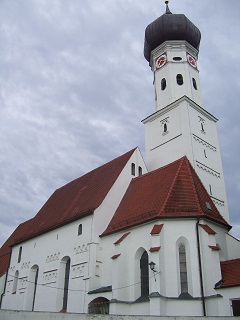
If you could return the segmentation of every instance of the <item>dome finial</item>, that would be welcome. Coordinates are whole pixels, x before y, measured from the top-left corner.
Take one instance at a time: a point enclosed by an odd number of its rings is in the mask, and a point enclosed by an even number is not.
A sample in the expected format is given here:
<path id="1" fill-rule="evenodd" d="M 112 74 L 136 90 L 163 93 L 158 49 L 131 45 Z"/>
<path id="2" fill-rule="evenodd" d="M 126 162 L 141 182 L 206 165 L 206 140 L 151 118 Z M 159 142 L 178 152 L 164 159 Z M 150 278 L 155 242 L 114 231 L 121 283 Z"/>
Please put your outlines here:
<path id="1" fill-rule="evenodd" d="M 172 14 L 170 10 L 168 5 L 169 1 L 167 0 L 165 0 L 166 8 L 166 12 L 164 13 L 168 14 Z"/>

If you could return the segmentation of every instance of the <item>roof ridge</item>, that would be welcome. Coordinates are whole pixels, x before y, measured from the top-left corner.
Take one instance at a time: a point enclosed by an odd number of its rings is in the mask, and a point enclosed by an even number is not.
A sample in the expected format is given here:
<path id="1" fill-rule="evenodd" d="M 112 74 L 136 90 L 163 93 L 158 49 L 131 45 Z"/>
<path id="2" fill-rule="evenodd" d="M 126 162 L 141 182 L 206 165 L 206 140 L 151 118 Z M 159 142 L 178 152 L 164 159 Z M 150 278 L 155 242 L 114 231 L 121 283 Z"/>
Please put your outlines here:
<path id="1" fill-rule="evenodd" d="M 195 196 L 198 209 L 201 214 L 201 215 L 205 215 L 204 214 L 202 210 L 202 206 L 201 208 L 200 204 L 196 188 L 193 178 L 191 168 L 192 166 L 190 162 L 187 158 L 187 157 L 185 158 L 189 161 L 185 162 L 187 163 L 187 168 L 188 172 L 192 185 L 194 189 L 194 196 Z M 194 172 L 196 173 L 195 169 Z"/>
<path id="2" fill-rule="evenodd" d="M 133 178 L 132 181 L 139 179 L 144 178 L 150 175 L 155 173 L 156 172 L 161 171 L 167 168 L 168 167 L 172 166 L 178 162 L 180 162 L 185 156 L 183 157 L 178 159 L 172 162 L 161 167 L 145 173 L 140 176 L 136 177 Z"/>
<path id="3" fill-rule="evenodd" d="M 187 156 L 185 156 L 181 158 L 176 161 L 170 164 L 176 163 L 178 161 L 180 162 L 177 171 L 170 188 L 169 189 L 168 193 L 164 202 L 162 208 L 158 214 L 159 215 L 163 212 L 168 201 L 171 195 L 172 191 L 174 187 L 179 173 L 183 163 L 186 157 Z"/>
<path id="4" fill-rule="evenodd" d="M 122 157 L 127 156 L 127 154 L 132 155 L 134 152 L 138 147 L 136 147 L 115 158 L 95 168 L 90 171 L 89 171 L 85 173 L 79 177 L 66 183 L 66 184 L 56 189 L 55 191 L 60 190 L 62 188 L 63 188 L 68 185 L 75 181 L 77 181 L 77 180 L 82 178 L 87 175 L 103 167 L 108 165 L 112 162 L 113 162 Z M 130 156 L 129 157 L 130 159 Z"/>

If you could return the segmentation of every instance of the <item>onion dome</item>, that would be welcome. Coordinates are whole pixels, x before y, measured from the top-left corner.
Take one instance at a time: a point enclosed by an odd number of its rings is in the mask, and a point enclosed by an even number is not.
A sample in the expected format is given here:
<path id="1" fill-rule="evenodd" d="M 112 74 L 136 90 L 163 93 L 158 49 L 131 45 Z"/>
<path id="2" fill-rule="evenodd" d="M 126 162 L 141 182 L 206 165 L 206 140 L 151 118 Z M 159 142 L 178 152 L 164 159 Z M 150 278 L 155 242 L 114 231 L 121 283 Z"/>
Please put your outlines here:
<path id="1" fill-rule="evenodd" d="M 172 14 L 168 6 L 168 1 L 165 1 L 166 5 L 166 10 L 165 14 L 164 14 L 148 25 L 145 31 L 144 55 L 146 60 L 150 62 L 150 57 L 152 49 L 153 50 L 166 41 L 173 40 L 185 40 L 191 45 L 198 50 L 199 48 L 201 38 L 201 34 L 198 28 L 183 14 Z"/>

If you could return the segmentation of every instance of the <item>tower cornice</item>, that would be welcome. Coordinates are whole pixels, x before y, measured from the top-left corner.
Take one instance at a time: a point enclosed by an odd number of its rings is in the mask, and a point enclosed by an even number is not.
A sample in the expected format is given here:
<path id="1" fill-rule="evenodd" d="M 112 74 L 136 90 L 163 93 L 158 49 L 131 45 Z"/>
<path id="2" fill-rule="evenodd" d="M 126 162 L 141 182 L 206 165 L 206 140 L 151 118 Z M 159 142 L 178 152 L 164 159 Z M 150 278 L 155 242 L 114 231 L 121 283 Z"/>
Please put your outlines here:
<path id="1" fill-rule="evenodd" d="M 142 120 L 143 125 L 144 124 L 148 122 L 152 121 L 157 118 L 167 113 L 171 110 L 179 106 L 179 104 L 185 101 L 193 108 L 199 112 L 201 114 L 210 120 L 214 121 L 215 123 L 219 120 L 211 114 L 192 100 L 186 96 L 184 96 L 170 104 L 163 108 L 157 111 L 146 118 Z"/>

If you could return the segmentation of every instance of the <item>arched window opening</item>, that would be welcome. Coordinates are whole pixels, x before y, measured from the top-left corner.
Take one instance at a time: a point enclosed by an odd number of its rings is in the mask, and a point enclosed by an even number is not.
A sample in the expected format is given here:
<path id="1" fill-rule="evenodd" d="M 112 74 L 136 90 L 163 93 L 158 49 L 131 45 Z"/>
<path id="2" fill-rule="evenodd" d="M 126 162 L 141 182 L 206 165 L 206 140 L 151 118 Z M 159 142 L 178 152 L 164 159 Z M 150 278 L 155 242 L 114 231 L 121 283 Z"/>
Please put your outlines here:
<path id="1" fill-rule="evenodd" d="M 185 246 L 182 244 L 180 244 L 179 249 L 179 260 L 180 274 L 180 278 L 181 294 L 185 294 L 188 293 L 188 286 L 187 271 L 186 254 Z"/>
<path id="2" fill-rule="evenodd" d="M 32 311 L 34 311 L 35 300 L 36 296 L 37 287 L 38 277 L 39 269 L 37 265 L 34 270 L 35 274 L 34 285 L 33 296 Z"/>
<path id="3" fill-rule="evenodd" d="M 91 314 L 109 314 L 109 300 L 105 298 L 101 297 L 99 297 L 90 302 L 88 306 L 88 313 Z"/>
<path id="4" fill-rule="evenodd" d="M 68 294 L 69 283 L 70 267 L 70 259 L 69 257 L 66 263 L 65 270 L 64 282 L 63 303 L 62 310 L 66 311 L 67 310 Z"/>
<path id="5" fill-rule="evenodd" d="M 161 89 L 162 91 L 166 89 L 166 80 L 164 77 L 161 81 Z"/>
<path id="6" fill-rule="evenodd" d="M 197 90 L 197 84 L 195 79 L 193 78 L 192 77 L 192 81 L 194 89 Z"/>
<path id="7" fill-rule="evenodd" d="M 81 223 L 78 227 L 78 235 L 82 235 L 82 225 Z"/>
<path id="8" fill-rule="evenodd" d="M 13 283 L 12 292 L 14 295 L 17 291 L 17 288 L 19 276 L 19 271 L 17 270 L 14 275 Z"/>
<path id="9" fill-rule="evenodd" d="M 204 155 L 206 159 L 207 157 L 206 150 L 204 148 Z"/>
<path id="10" fill-rule="evenodd" d="M 144 251 L 141 257 L 140 262 L 140 268 L 141 286 L 141 297 L 145 297 L 149 296 L 149 268 L 148 255 L 146 251 Z"/>
<path id="11" fill-rule="evenodd" d="M 201 131 L 204 132 L 205 132 L 204 127 L 204 125 L 201 121 Z"/>
<path id="12" fill-rule="evenodd" d="M 135 175 L 135 165 L 133 162 L 131 165 L 131 173 L 134 177 Z"/>
<path id="13" fill-rule="evenodd" d="M 138 173 L 140 177 L 142 174 L 142 167 L 140 165 L 138 168 Z"/>
<path id="14" fill-rule="evenodd" d="M 168 130 L 167 125 L 167 123 L 164 123 L 164 132 L 165 134 Z"/>
<path id="15" fill-rule="evenodd" d="M 18 256 L 18 263 L 22 262 L 21 261 L 22 253 L 22 246 L 20 246 Z"/>
<path id="16" fill-rule="evenodd" d="M 177 74 L 176 79 L 178 85 L 183 85 L 184 81 L 183 83 L 183 76 L 181 74 Z"/>

